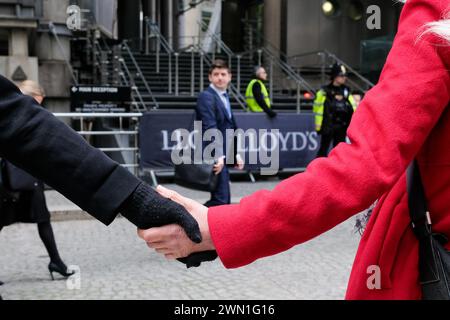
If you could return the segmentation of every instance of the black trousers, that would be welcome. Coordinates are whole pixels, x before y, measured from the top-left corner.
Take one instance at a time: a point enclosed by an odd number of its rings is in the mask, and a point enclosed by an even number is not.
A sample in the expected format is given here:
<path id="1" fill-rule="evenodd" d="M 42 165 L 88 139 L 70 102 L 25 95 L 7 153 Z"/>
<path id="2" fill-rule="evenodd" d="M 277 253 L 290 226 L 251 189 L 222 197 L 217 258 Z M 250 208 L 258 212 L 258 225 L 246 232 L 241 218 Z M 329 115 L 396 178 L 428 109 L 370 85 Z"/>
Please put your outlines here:
<path id="1" fill-rule="evenodd" d="M 321 133 L 321 138 L 320 147 L 318 152 L 316 158 L 323 157 L 327 157 L 329 152 L 331 142 L 333 144 L 333 148 L 337 146 L 340 142 L 345 142 L 346 138 L 347 131 L 347 127 L 338 127 L 333 129 L 326 133 Z"/>

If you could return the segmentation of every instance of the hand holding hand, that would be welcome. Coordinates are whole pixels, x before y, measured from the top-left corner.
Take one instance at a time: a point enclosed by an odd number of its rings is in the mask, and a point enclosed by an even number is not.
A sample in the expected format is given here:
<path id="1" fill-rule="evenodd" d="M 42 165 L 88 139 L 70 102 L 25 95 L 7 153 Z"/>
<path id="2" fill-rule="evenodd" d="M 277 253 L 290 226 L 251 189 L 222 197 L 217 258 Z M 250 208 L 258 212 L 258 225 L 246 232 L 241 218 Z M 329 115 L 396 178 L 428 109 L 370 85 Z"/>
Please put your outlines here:
<path id="1" fill-rule="evenodd" d="M 138 235 L 146 242 L 149 247 L 162 254 L 169 260 L 179 259 L 188 266 L 199 266 L 202 261 L 209 261 L 214 260 L 217 256 L 214 245 L 211 239 L 207 219 L 208 208 L 193 200 L 186 198 L 171 190 L 160 186 L 156 189 L 162 196 L 168 198 L 184 207 L 198 222 L 203 241 L 198 244 L 191 241 L 187 236 L 183 229 L 178 225 L 169 225 L 160 227 L 152 228 L 148 230 L 138 230 Z"/>
<path id="2" fill-rule="evenodd" d="M 198 225 L 194 217 L 189 214 L 183 206 L 159 194 L 148 185 L 142 182 L 120 209 L 120 213 L 140 229 L 148 229 L 154 227 L 159 227 L 165 225 L 176 224 L 180 226 L 195 243 L 200 243 L 202 239 Z"/>

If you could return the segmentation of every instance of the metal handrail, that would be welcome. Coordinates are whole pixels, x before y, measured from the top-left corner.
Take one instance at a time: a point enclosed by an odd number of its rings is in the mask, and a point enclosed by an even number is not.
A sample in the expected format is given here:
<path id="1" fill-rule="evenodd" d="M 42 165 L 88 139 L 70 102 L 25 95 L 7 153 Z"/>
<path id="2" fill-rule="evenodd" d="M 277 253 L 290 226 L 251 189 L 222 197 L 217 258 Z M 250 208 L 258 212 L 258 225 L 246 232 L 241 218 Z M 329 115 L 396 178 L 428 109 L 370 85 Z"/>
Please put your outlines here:
<path id="1" fill-rule="evenodd" d="M 287 56 L 284 52 L 280 51 L 277 47 L 264 38 L 254 30 L 252 30 L 252 34 L 263 42 L 265 49 L 271 52 L 272 54 L 282 58 L 282 62 L 286 63 L 288 65 L 287 61 L 292 61 L 292 59 L 315 55 L 324 55 L 332 59 L 336 62 L 342 64 L 364 83 L 370 88 L 371 88 L 375 85 L 355 70 L 347 63 L 340 59 L 335 55 L 326 50 L 314 51 L 300 54 L 292 56 Z M 355 82 L 350 79 L 349 78 L 349 82 L 355 87 L 362 91 L 367 91 Z M 292 67 L 291 68 L 294 72 L 298 74 Z"/>
<path id="2" fill-rule="evenodd" d="M 309 93 L 314 93 L 315 89 L 302 77 L 287 63 L 279 58 L 273 55 L 272 51 L 271 53 L 267 48 L 261 48 L 262 52 L 277 64 L 283 72 L 285 72 L 290 78 L 299 83 L 305 86 L 305 88 L 309 90 L 311 92 Z"/>
<path id="3" fill-rule="evenodd" d="M 66 56 L 62 45 L 58 35 L 56 31 L 56 29 L 53 23 L 53 22 L 50 21 L 48 25 L 49 27 L 49 29 L 55 38 L 64 60 L 69 70 L 75 85 L 78 85 L 79 84 L 69 60 Z"/>
<path id="4" fill-rule="evenodd" d="M 165 38 L 172 41 L 172 43 L 177 43 L 177 51 L 180 52 L 187 51 L 192 48 L 193 45 L 198 45 L 200 42 L 201 37 L 199 36 L 174 36 L 176 37 L 171 37 Z M 189 44 L 188 44 L 183 47 L 179 47 L 181 40 L 187 40 L 183 42 L 189 42 Z"/>
<path id="5" fill-rule="evenodd" d="M 254 35 L 257 39 L 262 40 L 263 45 L 266 49 L 270 50 L 273 55 L 276 56 L 280 57 L 285 61 L 287 61 L 288 56 L 283 52 L 276 46 L 265 38 L 259 33 L 255 30 L 252 30 L 252 35 Z M 255 49 L 254 49 L 248 51 L 255 51 Z"/>
<path id="6" fill-rule="evenodd" d="M 109 61 L 102 61 L 101 56 L 104 51 L 97 40 L 93 40 L 92 43 L 90 39 L 89 38 L 90 45 L 93 45 L 94 49 L 94 62 L 97 66 L 99 73 L 103 74 L 102 73 L 106 70 L 102 70 L 102 66 L 105 64 L 109 64 Z M 106 74 L 109 76 L 109 73 Z"/>
<path id="7" fill-rule="evenodd" d="M 370 81 L 358 72 L 347 63 L 342 60 L 332 53 L 327 50 L 322 50 L 318 51 L 315 51 L 299 54 L 293 56 L 287 57 L 290 61 L 309 56 L 317 55 L 321 55 L 325 57 L 325 59 L 327 58 L 331 58 L 335 62 L 343 65 L 353 74 L 358 78 L 365 84 L 367 85 L 369 89 L 375 86 L 375 84 Z M 363 88 L 355 82 L 350 79 L 347 80 L 355 87 L 362 91 L 368 90 Z"/>
<path id="8" fill-rule="evenodd" d="M 134 57 L 126 41 L 127 40 L 124 40 L 121 47 L 124 48 L 127 53 L 130 57 L 137 71 L 139 76 L 142 80 L 146 89 L 150 96 L 154 105 L 154 109 L 159 109 L 159 105 L 156 100 L 142 72 L 142 71 Z"/>
<path id="9" fill-rule="evenodd" d="M 235 55 L 234 53 L 225 43 L 217 34 L 211 32 L 207 32 L 206 35 L 209 36 L 216 41 L 217 44 L 219 44 L 219 47 L 224 50 L 227 55 Z M 199 21 L 196 23 L 198 23 L 200 27 L 208 27 L 208 25 L 203 21 Z"/>
<path id="10" fill-rule="evenodd" d="M 324 50 L 324 51 L 327 55 L 333 59 L 338 63 L 343 65 L 367 85 L 371 88 L 375 86 L 375 84 L 374 84 L 366 78 L 353 69 L 353 68 L 346 63 L 340 59 L 335 55 L 331 53 L 326 50 Z"/>
<path id="11" fill-rule="evenodd" d="M 126 74 L 130 80 L 129 82 L 122 71 L 122 74 L 126 82 L 126 85 L 131 87 L 135 92 L 136 93 L 141 104 L 143 108 L 140 110 L 138 111 L 146 110 L 146 106 L 142 96 L 140 92 L 135 83 L 130 71 L 123 58 L 119 58 L 121 69 L 123 68 L 126 72 Z"/>
<path id="12" fill-rule="evenodd" d="M 126 147 L 96 148 L 105 153 L 120 152 L 133 152 L 133 163 L 129 163 L 119 164 L 123 167 L 128 168 L 133 168 L 134 174 L 138 176 L 139 166 L 139 153 L 138 138 L 139 132 L 138 125 L 134 126 L 134 130 L 126 131 L 123 127 L 123 118 L 133 119 L 138 119 L 142 117 L 144 113 L 54 113 L 53 116 L 60 118 L 66 118 L 79 119 L 81 131 L 77 131 L 77 133 L 89 140 L 91 136 L 107 136 L 126 135 L 130 137 L 134 137 L 134 141 L 129 139 L 130 146 Z M 84 131 L 84 120 L 94 118 L 119 118 L 119 131 L 110 130 L 112 131 Z"/>
<path id="13" fill-rule="evenodd" d="M 147 37 L 146 36 L 146 41 L 148 41 L 152 33 L 155 33 L 157 37 L 165 51 L 169 54 L 173 54 L 175 52 L 170 44 L 162 34 L 157 23 L 153 22 L 150 17 L 144 17 L 147 28 L 147 31 L 150 31 Z"/>
<path id="14" fill-rule="evenodd" d="M 103 117 L 107 118 L 126 117 L 126 118 L 141 117 L 143 116 L 143 113 L 55 113 L 53 114 L 57 117 L 61 117 L 68 118 L 66 117 L 81 118 L 79 117 L 88 118 L 96 118 Z"/>
<path id="15" fill-rule="evenodd" d="M 316 51 L 312 51 L 299 54 L 293 55 L 294 56 L 289 56 L 288 59 L 294 59 L 303 57 L 307 56 L 318 55 L 325 52 L 322 50 L 318 50 Z"/>
<path id="16" fill-rule="evenodd" d="M 162 34 L 159 28 L 159 26 L 148 17 L 145 18 L 146 28 L 146 34 L 145 38 L 146 44 L 146 54 L 149 54 L 149 40 L 153 33 L 156 34 L 157 40 L 158 38 L 158 43 L 156 49 L 157 50 L 156 55 L 156 72 L 160 74 L 160 61 L 161 57 L 160 44 L 168 56 L 168 92 L 172 94 L 172 57 L 175 53 L 171 45 Z"/>
<path id="17" fill-rule="evenodd" d="M 205 40 L 208 36 L 211 37 L 215 42 L 219 49 L 223 50 L 228 57 L 229 63 L 228 62 L 230 69 L 232 66 L 232 58 L 237 56 L 236 55 L 225 43 L 218 35 L 211 32 L 206 32 L 207 37 L 206 37 L 202 40 Z M 200 27 L 200 28 L 205 27 L 207 28 L 209 26 L 203 21 L 199 21 L 197 22 Z"/>
<path id="18" fill-rule="evenodd" d="M 217 35 L 209 33 L 213 38 L 215 40 L 216 40 L 220 47 L 223 45 L 225 53 L 228 55 L 230 62 L 232 57 L 238 57 L 238 61 L 247 54 L 252 54 L 259 51 L 269 57 L 269 59 L 271 62 L 271 69 L 273 69 L 272 63 L 274 63 L 285 73 L 297 84 L 297 109 L 300 113 L 300 90 L 302 86 L 308 90 L 309 92 L 314 94 L 315 89 L 289 65 L 284 61 L 280 59 L 280 56 L 285 55 L 279 51 L 280 50 L 264 39 L 264 44 L 273 47 L 277 52 L 278 56 L 277 56 L 267 48 L 257 49 L 251 50 L 243 54 L 237 55 L 220 39 Z M 270 82 L 270 90 L 271 99 L 273 99 L 273 70 L 270 70 L 271 81 Z M 241 97 L 240 91 L 234 87 L 234 85 L 230 86 L 231 91 L 236 90 Z M 199 25 L 207 27 L 205 23 L 202 24 L 199 21 Z M 245 109 L 247 107 L 242 107 Z M 240 87 L 240 83 L 238 86 Z"/>

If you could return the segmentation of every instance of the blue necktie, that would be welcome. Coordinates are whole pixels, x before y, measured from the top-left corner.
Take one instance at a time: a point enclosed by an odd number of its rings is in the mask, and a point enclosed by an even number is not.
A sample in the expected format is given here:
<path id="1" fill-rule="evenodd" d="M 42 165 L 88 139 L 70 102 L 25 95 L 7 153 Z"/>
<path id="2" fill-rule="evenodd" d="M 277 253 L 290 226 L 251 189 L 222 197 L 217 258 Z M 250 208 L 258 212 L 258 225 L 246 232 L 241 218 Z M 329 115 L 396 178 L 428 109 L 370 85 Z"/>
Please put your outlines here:
<path id="1" fill-rule="evenodd" d="M 229 99 L 229 95 L 227 93 L 223 93 L 223 97 L 224 96 L 226 101 L 225 105 L 228 115 L 229 119 L 233 118 L 232 117 L 231 104 Z"/>

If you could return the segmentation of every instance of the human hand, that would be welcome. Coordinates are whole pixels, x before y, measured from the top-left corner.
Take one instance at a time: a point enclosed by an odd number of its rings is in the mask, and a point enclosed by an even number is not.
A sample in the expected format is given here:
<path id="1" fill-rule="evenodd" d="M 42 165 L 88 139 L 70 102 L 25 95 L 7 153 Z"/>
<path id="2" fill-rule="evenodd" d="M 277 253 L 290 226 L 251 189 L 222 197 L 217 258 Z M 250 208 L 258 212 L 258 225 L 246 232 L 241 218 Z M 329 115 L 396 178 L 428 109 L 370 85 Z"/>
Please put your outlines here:
<path id="1" fill-rule="evenodd" d="M 170 199 L 186 208 L 198 222 L 203 241 L 198 244 L 191 241 L 186 235 L 183 229 L 179 226 L 174 224 L 160 227 L 152 228 L 148 230 L 138 230 L 138 234 L 147 244 L 150 248 L 163 255 L 170 260 L 178 259 L 189 267 L 192 266 L 199 266 L 201 262 L 214 260 L 217 256 L 214 245 L 211 239 L 207 218 L 208 208 L 193 200 L 186 198 L 171 190 L 158 186 L 157 190 L 162 196 Z"/>
<path id="2" fill-rule="evenodd" d="M 239 153 L 238 155 L 237 153 L 236 158 L 236 163 L 235 168 L 239 170 L 243 170 L 245 165 L 244 161 Z"/>
<path id="3" fill-rule="evenodd" d="M 215 164 L 213 168 L 213 172 L 217 175 L 219 175 L 222 171 L 225 165 L 225 162 L 224 157 L 222 157 L 218 159 L 216 164 Z"/>
<path id="4" fill-rule="evenodd" d="M 162 196 L 145 183 L 141 183 L 126 202 L 122 206 L 119 210 L 121 214 L 140 229 L 146 229 L 168 225 L 175 224 L 184 230 L 189 238 L 196 243 L 200 243 L 202 239 L 198 224 L 194 217 L 190 215 L 183 206 L 171 200 L 164 196 Z"/>

